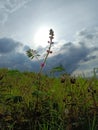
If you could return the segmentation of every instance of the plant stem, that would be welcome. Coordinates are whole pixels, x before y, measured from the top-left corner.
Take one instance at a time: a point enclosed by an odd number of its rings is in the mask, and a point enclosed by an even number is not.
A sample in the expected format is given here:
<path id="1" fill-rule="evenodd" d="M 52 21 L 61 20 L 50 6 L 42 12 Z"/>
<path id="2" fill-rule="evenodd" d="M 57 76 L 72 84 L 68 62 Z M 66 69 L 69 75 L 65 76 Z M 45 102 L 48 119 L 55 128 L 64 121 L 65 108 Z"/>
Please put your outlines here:
<path id="1" fill-rule="evenodd" d="M 52 37 L 50 37 L 50 45 L 48 49 L 49 49 L 49 52 L 47 52 L 46 56 L 43 62 L 43 64 L 45 64 L 48 57 L 49 53 L 51 49 L 52 41 Z M 41 66 L 39 73 L 40 75 L 44 67 Z"/>

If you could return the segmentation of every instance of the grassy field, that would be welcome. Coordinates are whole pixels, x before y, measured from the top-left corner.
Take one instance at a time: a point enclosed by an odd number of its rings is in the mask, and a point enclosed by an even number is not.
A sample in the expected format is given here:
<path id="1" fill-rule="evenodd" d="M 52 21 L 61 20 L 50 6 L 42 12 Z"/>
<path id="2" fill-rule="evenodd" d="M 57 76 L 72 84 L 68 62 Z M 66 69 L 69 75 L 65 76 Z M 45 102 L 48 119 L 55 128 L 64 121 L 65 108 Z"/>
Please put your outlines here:
<path id="1" fill-rule="evenodd" d="M 14 70 L 2 69 L 4 68 L 0 69 L 0 130 L 98 130 L 98 79 L 95 77 L 89 78 L 89 79 L 81 77 L 76 78 L 66 74 L 62 76 L 57 78 L 53 77 L 49 77 L 44 75 L 38 75 L 37 73 L 29 72 L 20 72 L 16 70 Z"/>

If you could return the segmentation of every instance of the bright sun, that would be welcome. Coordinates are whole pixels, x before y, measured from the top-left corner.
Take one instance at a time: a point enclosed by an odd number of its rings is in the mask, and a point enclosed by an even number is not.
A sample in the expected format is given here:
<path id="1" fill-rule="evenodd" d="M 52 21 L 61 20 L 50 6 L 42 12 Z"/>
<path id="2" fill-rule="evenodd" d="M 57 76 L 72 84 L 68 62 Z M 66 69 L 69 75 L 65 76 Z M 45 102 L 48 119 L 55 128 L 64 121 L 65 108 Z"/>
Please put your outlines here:
<path id="1" fill-rule="evenodd" d="M 35 34 L 34 39 L 34 44 L 35 42 L 36 46 L 40 46 L 45 47 L 48 45 L 47 42 L 49 38 L 49 29 L 51 29 L 45 26 L 41 27 L 40 27 Z"/>

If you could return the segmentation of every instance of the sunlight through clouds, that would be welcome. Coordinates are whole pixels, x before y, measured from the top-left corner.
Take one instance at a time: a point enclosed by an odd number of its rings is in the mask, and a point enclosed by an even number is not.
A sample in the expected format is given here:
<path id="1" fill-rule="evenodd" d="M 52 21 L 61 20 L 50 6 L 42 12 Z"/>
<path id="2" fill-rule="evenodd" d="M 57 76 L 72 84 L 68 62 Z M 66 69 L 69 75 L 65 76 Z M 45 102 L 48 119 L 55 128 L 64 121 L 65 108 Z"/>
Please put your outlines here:
<path id="1" fill-rule="evenodd" d="M 91 71 L 94 66 L 96 67 L 98 62 L 98 26 L 98 16 L 97 18 L 98 12 L 98 0 L 62 0 L 0 0 L 0 44 L 1 48 L 0 53 L 0 59 L 3 63 L 0 63 L 0 67 L 4 66 L 3 65 L 7 67 L 7 66 L 11 68 L 16 62 L 16 65 L 14 65 L 17 69 L 21 69 L 21 64 L 18 62 L 22 61 L 23 63 L 22 65 L 26 63 L 29 64 L 29 68 L 34 71 L 37 70 L 38 63 L 36 61 L 32 61 L 28 60 L 25 54 L 26 50 L 32 47 L 32 49 L 36 50 L 37 49 L 41 56 L 41 61 L 44 56 L 45 56 L 48 44 L 47 41 L 49 40 L 48 36 L 48 32 L 51 27 L 54 31 L 54 43 L 52 47 L 52 52 L 53 52 L 49 57 L 48 64 L 49 62 L 50 67 L 59 66 L 62 62 L 62 64 L 70 74 L 76 71 L 81 72 L 79 71 L 85 70 L 85 71 L 89 69 Z M 26 70 L 25 66 L 23 66 L 23 70 Z M 16 58 L 16 61 L 13 59 Z M 45 69 L 48 70 L 48 67 Z M 14 61 L 15 63 L 11 62 Z"/>

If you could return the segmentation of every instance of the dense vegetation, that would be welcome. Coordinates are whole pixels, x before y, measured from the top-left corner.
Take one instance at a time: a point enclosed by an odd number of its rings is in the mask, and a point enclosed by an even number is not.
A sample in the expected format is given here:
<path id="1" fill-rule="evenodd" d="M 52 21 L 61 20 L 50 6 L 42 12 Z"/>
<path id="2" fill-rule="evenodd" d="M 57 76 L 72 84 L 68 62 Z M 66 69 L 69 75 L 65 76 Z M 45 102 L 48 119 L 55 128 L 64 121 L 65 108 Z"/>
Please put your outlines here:
<path id="1" fill-rule="evenodd" d="M 16 70 L 10 70 L 3 68 L 5 69 L 0 69 L 0 129 L 3 130 L 98 130 L 98 79 L 94 77 L 87 79 L 88 78 L 78 77 L 76 78 L 69 75 L 65 74 L 61 77 L 56 78 L 43 75 L 40 75 L 40 77 L 37 73 L 29 72 L 20 72 Z"/>

